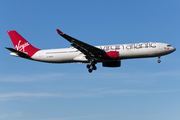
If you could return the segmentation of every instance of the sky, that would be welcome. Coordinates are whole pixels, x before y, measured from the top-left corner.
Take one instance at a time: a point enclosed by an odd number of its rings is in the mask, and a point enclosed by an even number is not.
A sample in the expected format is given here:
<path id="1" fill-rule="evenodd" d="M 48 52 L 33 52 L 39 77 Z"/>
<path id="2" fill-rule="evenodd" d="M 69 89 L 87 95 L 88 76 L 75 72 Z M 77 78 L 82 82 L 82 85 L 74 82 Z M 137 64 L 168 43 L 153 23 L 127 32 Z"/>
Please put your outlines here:
<path id="1" fill-rule="evenodd" d="M 180 0 L 174 0 L 104 0 L 27 0 L 0 0 L 0 48 L 1 52 L 0 73 L 0 120 L 93 120 L 171 120 L 179 120 L 180 116 L 180 62 L 179 64 L 180 54 L 179 50 L 180 42 Z M 97 70 L 90 73 L 87 71 L 86 64 L 75 63 L 61 64 L 54 64 L 32 61 L 8 55 L 10 51 L 6 50 L 5 47 L 14 47 L 7 33 L 8 30 L 15 30 L 19 33 L 34 46 L 41 49 L 62 48 L 70 48 L 70 43 L 56 33 L 57 28 L 69 35 L 91 45 L 104 45 L 148 42 L 161 42 L 170 44 L 177 49 L 174 53 L 161 57 L 161 64 L 157 63 L 158 58 L 150 58 L 122 60 L 120 68 L 103 68 L 101 63 L 97 63 Z"/>

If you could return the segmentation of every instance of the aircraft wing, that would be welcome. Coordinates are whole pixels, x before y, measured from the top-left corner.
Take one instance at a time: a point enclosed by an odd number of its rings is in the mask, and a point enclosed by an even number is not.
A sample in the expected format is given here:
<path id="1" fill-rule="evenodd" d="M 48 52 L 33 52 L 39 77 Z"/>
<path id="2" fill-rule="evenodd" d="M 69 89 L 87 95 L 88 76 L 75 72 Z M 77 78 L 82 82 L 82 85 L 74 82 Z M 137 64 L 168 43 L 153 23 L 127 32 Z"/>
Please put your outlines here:
<path id="1" fill-rule="evenodd" d="M 89 57 L 92 56 L 96 57 L 96 55 L 98 55 L 105 52 L 105 51 L 96 47 L 92 46 L 88 44 L 78 40 L 70 36 L 65 34 L 58 29 L 56 29 L 59 35 L 60 35 L 71 43 L 72 43 L 71 46 L 75 47 L 77 49 L 87 56 Z"/>

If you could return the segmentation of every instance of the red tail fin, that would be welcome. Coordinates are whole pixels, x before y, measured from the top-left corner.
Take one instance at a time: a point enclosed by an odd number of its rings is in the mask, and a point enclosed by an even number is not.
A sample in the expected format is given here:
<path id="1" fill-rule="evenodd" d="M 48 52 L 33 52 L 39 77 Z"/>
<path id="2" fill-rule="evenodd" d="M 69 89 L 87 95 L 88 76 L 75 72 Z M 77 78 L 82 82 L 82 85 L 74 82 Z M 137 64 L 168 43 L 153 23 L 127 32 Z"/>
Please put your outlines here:
<path id="1" fill-rule="evenodd" d="M 41 49 L 38 49 L 34 47 L 29 43 L 19 34 L 15 31 L 7 31 L 16 50 L 27 53 L 30 57 L 34 55 L 36 52 L 40 50 Z"/>

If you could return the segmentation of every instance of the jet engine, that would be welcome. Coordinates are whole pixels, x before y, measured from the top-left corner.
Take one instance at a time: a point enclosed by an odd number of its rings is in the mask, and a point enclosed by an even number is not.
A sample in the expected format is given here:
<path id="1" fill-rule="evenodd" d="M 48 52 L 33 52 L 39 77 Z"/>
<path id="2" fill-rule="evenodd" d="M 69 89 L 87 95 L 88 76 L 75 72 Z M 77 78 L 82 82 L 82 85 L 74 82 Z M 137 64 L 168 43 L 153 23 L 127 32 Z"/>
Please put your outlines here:
<path id="1" fill-rule="evenodd" d="M 102 62 L 103 67 L 120 67 L 121 65 L 121 61 L 117 59 L 119 59 L 119 52 L 117 51 L 111 51 L 109 52 L 104 53 L 99 57 L 102 59 L 108 60 L 112 60 L 114 61 L 106 62 Z"/>
<path id="2" fill-rule="evenodd" d="M 115 61 L 109 62 L 102 62 L 103 67 L 120 67 L 121 65 L 121 61 L 119 60 Z"/>

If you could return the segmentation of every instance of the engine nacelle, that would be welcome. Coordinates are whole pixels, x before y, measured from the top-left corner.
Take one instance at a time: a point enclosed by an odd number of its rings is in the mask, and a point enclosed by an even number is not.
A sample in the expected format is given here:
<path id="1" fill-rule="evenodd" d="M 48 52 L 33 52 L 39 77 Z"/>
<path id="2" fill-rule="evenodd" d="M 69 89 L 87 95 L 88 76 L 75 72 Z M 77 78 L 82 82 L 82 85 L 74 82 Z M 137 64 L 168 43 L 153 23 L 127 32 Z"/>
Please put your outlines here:
<path id="1" fill-rule="evenodd" d="M 106 59 L 111 60 L 120 58 L 119 57 L 119 52 L 117 51 L 111 51 L 109 52 L 108 52 L 101 54 L 100 58 L 102 59 Z"/>
<path id="2" fill-rule="evenodd" d="M 102 62 L 103 67 L 120 67 L 121 65 L 121 61 L 119 60 L 115 61 L 109 62 Z"/>

